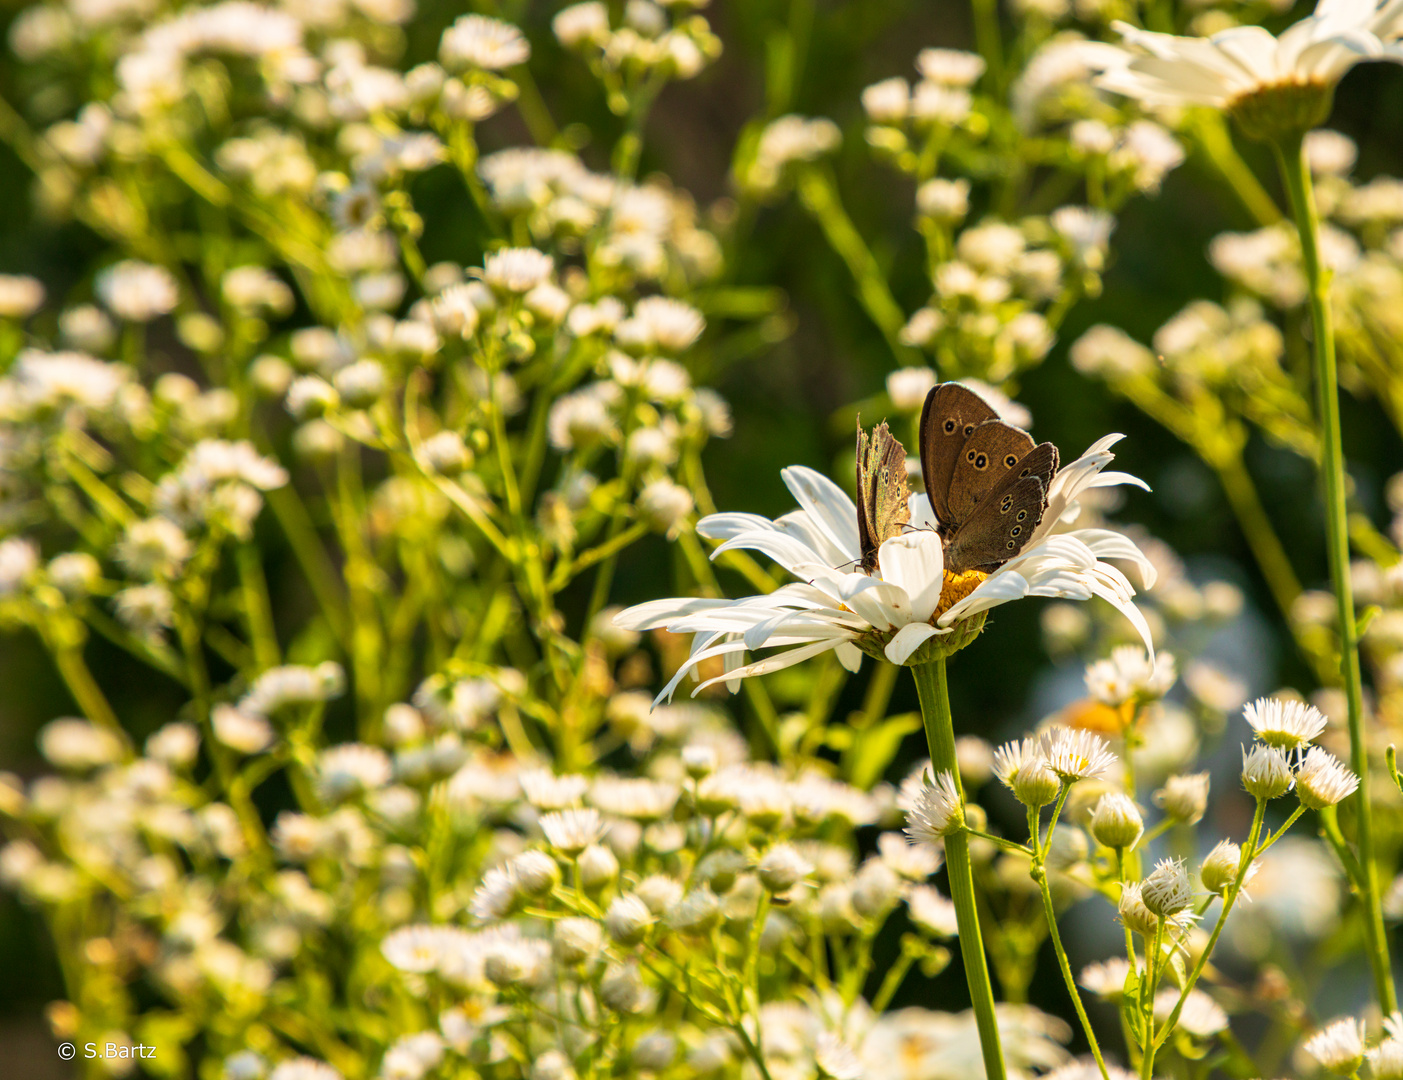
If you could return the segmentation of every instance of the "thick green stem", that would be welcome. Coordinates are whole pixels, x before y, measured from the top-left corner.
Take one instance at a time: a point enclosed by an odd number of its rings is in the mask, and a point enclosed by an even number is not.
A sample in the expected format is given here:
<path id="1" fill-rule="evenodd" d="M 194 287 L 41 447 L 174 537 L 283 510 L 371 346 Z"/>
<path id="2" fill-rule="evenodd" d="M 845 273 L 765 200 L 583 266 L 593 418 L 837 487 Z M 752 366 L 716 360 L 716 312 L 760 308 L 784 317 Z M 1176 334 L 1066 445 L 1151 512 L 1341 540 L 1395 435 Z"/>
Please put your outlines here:
<path id="1" fill-rule="evenodd" d="M 1323 456 L 1322 463 L 1327 520 L 1327 547 L 1329 567 L 1336 598 L 1342 681 L 1347 704 L 1352 768 L 1360 779 L 1356 795 L 1358 848 L 1363 879 L 1356 883 L 1365 909 L 1365 924 L 1379 1004 L 1386 1015 L 1398 1008 L 1385 927 L 1383 923 L 1374 848 L 1368 753 L 1365 738 L 1358 632 L 1351 582 L 1345 467 L 1343 456 L 1336 356 L 1329 292 L 1331 273 L 1322 263 L 1318 217 L 1302 138 L 1295 137 L 1274 146 L 1297 226 L 1307 278 L 1313 329 L 1312 345 Z"/>
<path id="2" fill-rule="evenodd" d="M 980 1039 L 987 1080 L 1005 1080 L 1006 1074 L 992 990 L 976 904 L 967 833 L 961 829 L 945 838 L 945 853 L 950 889 L 956 912 L 960 949 Z M 920 702 L 933 770 L 936 774 L 947 772 L 952 776 L 963 800 L 948 694 L 945 659 L 911 667 Z"/>

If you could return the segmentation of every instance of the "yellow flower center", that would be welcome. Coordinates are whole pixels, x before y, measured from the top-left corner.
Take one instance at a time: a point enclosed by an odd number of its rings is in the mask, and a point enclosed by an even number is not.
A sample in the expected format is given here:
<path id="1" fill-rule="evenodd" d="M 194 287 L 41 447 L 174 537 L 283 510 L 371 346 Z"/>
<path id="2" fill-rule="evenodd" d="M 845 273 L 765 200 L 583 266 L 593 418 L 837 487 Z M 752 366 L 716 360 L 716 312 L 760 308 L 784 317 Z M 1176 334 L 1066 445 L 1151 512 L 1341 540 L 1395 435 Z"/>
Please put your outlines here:
<path id="1" fill-rule="evenodd" d="M 980 570 L 968 570 L 957 574 L 945 571 L 941 596 L 933 619 L 937 619 L 944 614 L 952 607 L 964 599 L 981 583 L 990 575 Z"/>

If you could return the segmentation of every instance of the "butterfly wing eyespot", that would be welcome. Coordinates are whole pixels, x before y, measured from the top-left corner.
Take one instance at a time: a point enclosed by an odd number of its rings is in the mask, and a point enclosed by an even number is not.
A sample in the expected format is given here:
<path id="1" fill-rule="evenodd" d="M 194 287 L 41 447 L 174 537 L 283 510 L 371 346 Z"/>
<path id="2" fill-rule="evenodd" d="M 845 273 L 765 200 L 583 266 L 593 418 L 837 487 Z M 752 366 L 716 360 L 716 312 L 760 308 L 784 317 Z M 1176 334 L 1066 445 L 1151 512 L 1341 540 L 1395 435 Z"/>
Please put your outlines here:
<path id="1" fill-rule="evenodd" d="M 1027 510 L 1020 510 L 1016 516 L 1016 520 L 1020 522 L 1024 521 L 1027 517 Z"/>
<path id="2" fill-rule="evenodd" d="M 1015 538 L 1022 534 L 1023 529 L 1021 525 L 1015 525 L 1010 531 L 1010 535 Z"/>
<path id="3" fill-rule="evenodd" d="M 944 424 L 944 429 L 947 434 L 953 433 L 956 429 L 957 425 L 955 419 L 947 419 Z"/>
<path id="4" fill-rule="evenodd" d="M 1018 463 L 1019 458 L 1013 454 L 1008 454 L 1004 460 L 1005 466 L 1011 469 Z"/>

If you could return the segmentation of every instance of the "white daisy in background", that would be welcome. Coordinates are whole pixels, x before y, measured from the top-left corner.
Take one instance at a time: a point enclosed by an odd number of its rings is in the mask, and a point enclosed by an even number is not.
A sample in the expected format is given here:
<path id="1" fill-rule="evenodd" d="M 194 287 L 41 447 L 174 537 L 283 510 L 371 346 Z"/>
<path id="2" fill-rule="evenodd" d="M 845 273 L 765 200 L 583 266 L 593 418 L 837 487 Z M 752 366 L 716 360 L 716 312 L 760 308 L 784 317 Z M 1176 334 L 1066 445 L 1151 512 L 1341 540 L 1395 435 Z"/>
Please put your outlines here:
<path id="1" fill-rule="evenodd" d="M 1119 21 L 1113 25 L 1130 49 L 1128 62 L 1105 69 L 1097 85 L 1154 106 L 1174 107 L 1199 105 L 1232 112 L 1249 134 L 1261 137 L 1281 131 L 1304 131 L 1325 121 L 1334 87 L 1353 65 L 1367 60 L 1403 60 L 1398 38 L 1403 34 L 1403 10 L 1396 0 L 1320 0 L 1313 14 L 1291 26 L 1278 38 L 1260 26 L 1239 26 L 1202 38 L 1148 32 Z"/>
<path id="2" fill-rule="evenodd" d="M 1346 1076 L 1354 1074 L 1364 1062 L 1366 1033 L 1364 1021 L 1353 1018 L 1345 1018 L 1336 1021 L 1318 1031 L 1303 1044 L 1304 1051 L 1330 1072 Z"/>
<path id="3" fill-rule="evenodd" d="M 991 572 L 946 573 L 942 541 L 926 494 L 912 495 L 910 530 L 881 544 L 875 573 L 861 573 L 856 505 L 833 481 L 812 469 L 792 465 L 781 476 L 801 507 L 775 520 L 748 513 L 717 513 L 698 521 L 698 533 L 721 542 L 712 558 L 734 549 L 750 549 L 767 555 L 800 581 L 782 586 L 771 593 L 739 599 L 678 598 L 647 602 L 627 609 L 614 618 L 617 626 L 636 631 L 658 628 L 694 635 L 692 651 L 656 700 L 670 699 L 681 679 L 706 660 L 722 657 L 728 671 L 696 688 L 774 672 L 831 650 L 851 672 L 859 668 L 862 652 L 880 653 L 893 663 L 905 664 L 925 642 L 960 631 L 977 632 L 981 621 L 965 622 L 1001 604 L 1030 596 L 1107 600 L 1132 622 L 1148 648 L 1153 648 L 1149 626 L 1133 601 L 1135 590 L 1123 572 L 1107 560 L 1134 562 L 1146 587 L 1153 584 L 1155 570 L 1149 559 L 1124 534 L 1105 528 L 1069 528 L 1080 512 L 1078 495 L 1093 488 L 1144 482 L 1122 472 L 1102 472 L 1114 457 L 1109 448 L 1123 436 L 1110 434 L 1052 477 L 1044 518 L 1019 554 Z M 786 650 L 744 665 L 743 654 L 765 647 Z"/>

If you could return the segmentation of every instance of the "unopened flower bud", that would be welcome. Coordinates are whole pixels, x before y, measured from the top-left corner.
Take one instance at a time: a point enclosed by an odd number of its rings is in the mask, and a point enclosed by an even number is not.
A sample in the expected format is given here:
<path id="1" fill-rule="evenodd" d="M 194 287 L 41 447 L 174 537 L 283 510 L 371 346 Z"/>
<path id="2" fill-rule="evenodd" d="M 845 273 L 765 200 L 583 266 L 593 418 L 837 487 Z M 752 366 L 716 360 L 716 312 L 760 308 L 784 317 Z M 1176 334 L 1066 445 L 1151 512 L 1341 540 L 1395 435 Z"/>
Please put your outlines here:
<path id="1" fill-rule="evenodd" d="M 676 1058 L 677 1050 L 677 1040 L 670 1032 L 655 1030 L 640 1037 L 634 1046 L 631 1056 L 631 1062 L 634 1068 L 644 1071 L 659 1072 L 668 1068 Z"/>
<path id="2" fill-rule="evenodd" d="M 619 873 L 619 863 L 612 851 L 608 847 L 598 844 L 591 844 L 582 851 L 578 859 L 581 886 L 588 890 L 599 889 L 615 880 Z"/>
<path id="3" fill-rule="evenodd" d="M 1098 842 L 1106 847 L 1118 850 L 1132 850 L 1143 833 L 1144 826 L 1143 819 L 1133 800 L 1123 793 L 1109 792 L 1101 797 L 1093 811 L 1090 823 L 1092 833 Z"/>
<path id="4" fill-rule="evenodd" d="M 652 913 L 641 899 L 632 893 L 618 896 L 610 906 L 604 917 L 604 927 L 611 938 L 618 944 L 629 946 L 641 943 L 654 920 Z"/>
<path id="5" fill-rule="evenodd" d="M 1245 790 L 1255 798 L 1261 800 L 1271 800 L 1284 794 L 1291 788 L 1293 780 L 1289 764 L 1283 752 L 1275 747 L 1262 744 L 1254 744 L 1250 751 L 1244 748 L 1242 778 Z"/>
<path id="6" fill-rule="evenodd" d="M 561 879 L 560 868 L 554 859 L 544 851 L 534 850 L 524 852 L 513 859 L 511 864 L 519 890 L 527 896 L 536 897 L 548 894 Z"/>
<path id="7" fill-rule="evenodd" d="M 1123 884 L 1118 906 L 1119 914 L 1125 926 L 1148 940 L 1155 934 L 1158 922 L 1143 901 L 1141 883 L 1130 882 Z"/>
<path id="8" fill-rule="evenodd" d="M 456 476 L 472 464 L 473 456 L 460 435 L 452 431 L 444 430 L 433 435 L 422 443 L 422 450 L 426 463 L 436 472 L 445 476 Z"/>
<path id="9" fill-rule="evenodd" d="M 704 886 L 693 890 L 668 909 L 665 920 L 669 927 L 685 934 L 704 935 L 719 922 L 721 914 L 719 899 L 711 889 Z"/>
<path id="10" fill-rule="evenodd" d="M 1200 879 L 1203 886 L 1210 893 L 1221 894 L 1235 881 L 1241 861 L 1241 850 L 1238 844 L 1224 839 L 1218 843 L 1203 860 L 1200 869 Z"/>
<path id="11" fill-rule="evenodd" d="M 364 359 L 351 364 L 337 372 L 334 378 L 334 387 L 350 408 L 366 408 L 374 404 L 385 390 L 386 376 L 384 367 L 376 360 Z"/>
<path id="12" fill-rule="evenodd" d="M 684 747 L 681 754 L 682 762 L 689 776 L 699 779 L 709 775 L 715 771 L 718 763 L 718 757 L 715 748 L 700 744 L 691 744 Z"/>
<path id="13" fill-rule="evenodd" d="M 697 880 L 709 885 L 714 892 L 721 894 L 728 892 L 735 883 L 737 876 L 747 867 L 747 860 L 740 852 L 730 849 L 721 849 L 710 853 L 701 859 L 696 868 L 695 875 Z"/>
<path id="14" fill-rule="evenodd" d="M 553 952 L 557 962 L 567 966 L 585 962 L 597 955 L 602 945 L 602 933 L 600 924 L 590 919 L 579 917 L 567 917 L 556 922 L 554 928 Z"/>
<path id="15" fill-rule="evenodd" d="M 865 863 L 854 880 L 851 896 L 853 908 L 860 915 L 868 919 L 875 919 L 888 913 L 901 898 L 901 881 L 895 872 L 880 858 L 872 858 Z"/>
<path id="16" fill-rule="evenodd" d="M 1160 861 L 1154 870 L 1141 884 L 1141 897 L 1145 906 L 1152 914 L 1162 917 L 1173 916 L 1188 907 L 1192 900 L 1192 892 L 1190 882 L 1182 860 L 1173 859 Z"/>
<path id="17" fill-rule="evenodd" d="M 645 1000 L 645 988 L 635 968 L 631 966 L 620 966 L 609 969 L 601 980 L 599 988 L 600 1001 L 608 1008 L 615 1012 L 630 1013 L 637 1011 Z"/>
<path id="18" fill-rule="evenodd" d="M 775 893 L 787 891 L 806 877 L 814 868 L 792 845 L 782 843 L 771 848 L 761 860 L 757 868 L 759 879 L 766 889 Z"/>
<path id="19" fill-rule="evenodd" d="M 1061 779 L 1046 762 L 1037 757 L 1024 763 L 1016 772 L 1012 781 L 1012 790 L 1018 800 L 1026 806 L 1034 808 L 1039 808 L 1050 804 L 1056 800 L 1061 790 Z"/>
<path id="20" fill-rule="evenodd" d="M 660 479 L 651 482 L 639 493 L 637 504 L 641 518 L 658 532 L 670 532 L 693 510 L 694 502 L 691 492 L 669 480 Z"/>
<path id="21" fill-rule="evenodd" d="M 1207 772 L 1170 776 L 1154 797 L 1156 802 L 1168 816 L 1184 824 L 1195 824 L 1201 820 L 1206 810 L 1210 778 Z"/>

